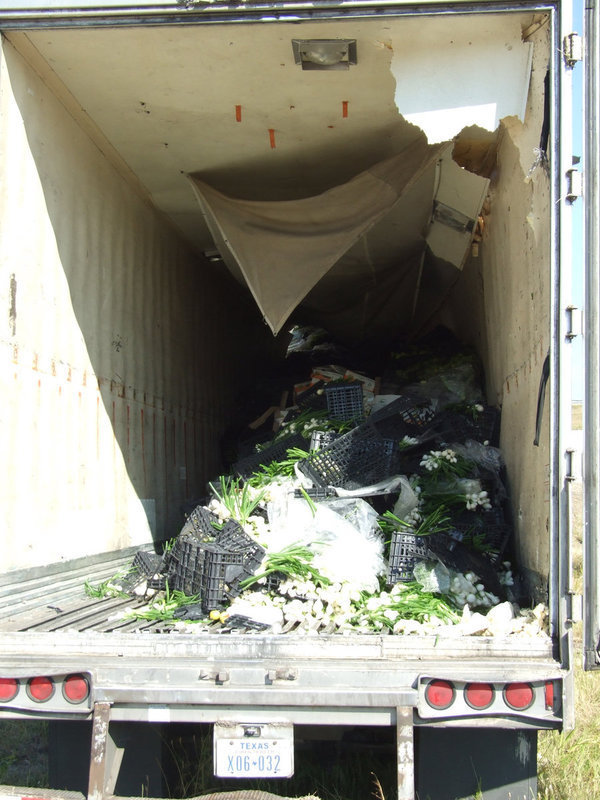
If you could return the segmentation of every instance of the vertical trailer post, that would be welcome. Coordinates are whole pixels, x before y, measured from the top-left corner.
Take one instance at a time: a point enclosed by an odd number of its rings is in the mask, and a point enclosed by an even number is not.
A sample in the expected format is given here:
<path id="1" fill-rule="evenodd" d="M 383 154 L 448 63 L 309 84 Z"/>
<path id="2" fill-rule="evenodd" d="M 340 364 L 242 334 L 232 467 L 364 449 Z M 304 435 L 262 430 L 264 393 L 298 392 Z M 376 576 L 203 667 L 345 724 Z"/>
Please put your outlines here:
<path id="1" fill-rule="evenodd" d="M 398 800 L 414 800 L 415 792 L 414 747 L 413 709 L 409 707 L 396 708 L 396 719 L 398 787 Z"/>
<path id="2" fill-rule="evenodd" d="M 585 4 L 585 38 L 584 155 L 584 196 L 585 200 L 584 245 L 585 282 L 584 339 L 586 375 L 584 393 L 584 589 L 585 606 L 584 625 L 584 665 L 587 670 L 600 669 L 600 608 L 599 595 L 600 555 L 598 551 L 598 530 L 600 526 L 600 486 L 598 458 L 600 450 L 600 373 L 598 363 L 600 344 L 599 304 L 600 296 L 599 264 L 600 260 L 600 236 L 598 228 L 600 212 L 599 186 L 600 140 L 598 126 L 600 107 L 598 70 L 600 66 L 600 20 L 598 0 L 591 0 Z"/>
<path id="3" fill-rule="evenodd" d="M 106 797 L 114 794 L 115 786 L 124 752 L 123 748 L 118 748 L 110 733 L 109 729 L 110 715 L 110 704 L 105 702 L 98 702 L 94 704 L 88 795 L 89 800 L 102 800 Z"/>

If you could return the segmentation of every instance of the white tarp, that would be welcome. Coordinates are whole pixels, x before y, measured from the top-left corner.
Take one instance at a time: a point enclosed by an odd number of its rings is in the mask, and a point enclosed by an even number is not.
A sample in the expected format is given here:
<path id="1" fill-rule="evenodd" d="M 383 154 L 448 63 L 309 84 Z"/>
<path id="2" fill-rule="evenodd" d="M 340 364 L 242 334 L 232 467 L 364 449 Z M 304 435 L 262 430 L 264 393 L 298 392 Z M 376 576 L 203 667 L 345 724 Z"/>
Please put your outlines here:
<path id="1" fill-rule="evenodd" d="M 253 201 L 231 198 L 217 191 L 196 177 L 189 177 L 216 245 L 225 261 L 233 272 L 241 272 L 274 335 L 278 333 L 292 312 L 318 282 L 344 255 L 349 249 L 389 212 L 399 199 L 440 156 L 443 146 L 428 146 L 424 139 L 419 138 L 394 157 L 379 163 L 345 183 L 314 197 L 285 201 Z"/>

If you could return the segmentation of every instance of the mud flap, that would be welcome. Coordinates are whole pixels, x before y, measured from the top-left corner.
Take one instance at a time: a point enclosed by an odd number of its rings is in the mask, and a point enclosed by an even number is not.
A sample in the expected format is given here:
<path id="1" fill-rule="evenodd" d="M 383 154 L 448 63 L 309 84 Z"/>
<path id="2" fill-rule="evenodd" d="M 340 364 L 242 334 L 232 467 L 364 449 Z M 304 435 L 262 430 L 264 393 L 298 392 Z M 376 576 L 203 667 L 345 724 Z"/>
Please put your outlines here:
<path id="1" fill-rule="evenodd" d="M 457 728 L 434 729 L 422 727 L 418 729 L 417 742 L 418 755 L 417 764 L 417 797 L 432 800 L 447 800 L 452 797 L 458 800 L 472 800 L 473 796 L 486 800 L 527 800 L 537 796 L 537 731 L 525 729 L 513 730 L 509 729 Z"/>

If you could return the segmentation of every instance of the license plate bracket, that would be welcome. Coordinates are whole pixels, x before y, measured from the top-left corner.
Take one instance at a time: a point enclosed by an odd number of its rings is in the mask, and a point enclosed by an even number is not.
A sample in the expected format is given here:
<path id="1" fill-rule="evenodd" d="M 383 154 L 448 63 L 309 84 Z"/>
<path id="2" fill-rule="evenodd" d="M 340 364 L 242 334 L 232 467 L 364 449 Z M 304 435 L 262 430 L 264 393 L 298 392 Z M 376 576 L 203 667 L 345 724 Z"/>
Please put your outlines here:
<path id="1" fill-rule="evenodd" d="M 289 723 L 247 723 L 215 722 L 213 742 L 214 774 L 218 777 L 241 778 L 283 778 L 292 777 L 294 770 L 294 752 L 293 725 Z"/>

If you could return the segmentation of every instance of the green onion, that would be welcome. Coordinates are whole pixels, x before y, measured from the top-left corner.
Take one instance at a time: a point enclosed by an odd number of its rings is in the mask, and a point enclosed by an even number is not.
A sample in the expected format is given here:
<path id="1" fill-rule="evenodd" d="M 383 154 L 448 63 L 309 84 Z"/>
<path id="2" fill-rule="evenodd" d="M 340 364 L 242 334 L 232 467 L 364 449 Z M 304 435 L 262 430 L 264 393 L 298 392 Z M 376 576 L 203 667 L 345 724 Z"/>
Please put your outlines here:
<path id="1" fill-rule="evenodd" d="M 395 624 L 400 620 L 414 620 L 421 623 L 430 621 L 434 617 L 453 624 L 458 622 L 460 617 L 453 607 L 443 597 L 424 591 L 418 582 L 411 582 L 402 585 L 402 591 L 393 594 L 373 595 L 362 593 L 361 600 L 356 606 L 357 613 L 353 620 L 355 624 L 365 619 L 374 627 L 379 627 L 373 623 L 380 623 L 384 627 L 393 630 Z M 376 604 L 376 608 L 368 608 L 370 599 L 380 599 L 382 603 Z M 388 616 L 385 612 L 391 612 Z"/>
<path id="2" fill-rule="evenodd" d="M 451 528 L 450 519 L 446 514 L 446 509 L 444 505 L 439 505 L 432 510 L 416 527 L 401 519 L 390 511 L 386 511 L 379 519 L 379 525 L 383 532 L 387 534 L 402 529 L 410 532 L 420 537 L 441 533 Z"/>
<path id="3" fill-rule="evenodd" d="M 156 596 L 151 603 L 140 609 L 134 609 L 126 616 L 129 618 L 156 621 L 168 621 L 173 619 L 175 610 L 183 606 L 198 602 L 199 595 L 190 596 L 178 590 L 171 592 L 167 584 L 164 592 Z"/>
<path id="4" fill-rule="evenodd" d="M 300 491 L 304 498 L 308 504 L 314 518 L 317 510 L 317 506 L 313 500 L 308 494 L 304 488 L 305 487 L 300 487 Z"/>
<path id="5" fill-rule="evenodd" d="M 130 569 L 121 571 L 101 583 L 94 585 L 87 579 L 84 583 L 84 588 L 85 594 L 89 597 L 97 599 L 112 597 L 127 597 L 128 595 L 123 591 L 118 582 L 135 571 L 131 567 Z"/>
<path id="6" fill-rule="evenodd" d="M 276 553 L 270 553 L 265 560 L 265 568 L 261 573 L 251 576 L 240 583 L 240 588 L 245 589 L 264 578 L 274 573 L 278 573 L 290 578 L 299 578 L 305 580 L 310 580 L 319 585 L 327 585 L 332 582 L 310 564 L 314 557 L 314 553 L 307 546 L 293 544 Z"/>
<path id="7" fill-rule="evenodd" d="M 244 525 L 262 500 L 264 492 L 253 498 L 250 495 L 249 490 L 250 486 L 247 482 L 240 489 L 240 481 L 229 477 L 220 476 L 220 493 L 212 483 L 208 484 L 216 497 L 223 505 L 227 510 L 231 516 L 241 524 Z"/>
<path id="8" fill-rule="evenodd" d="M 261 464 L 259 469 L 254 472 L 252 476 L 248 479 L 247 483 L 256 488 L 267 485 L 278 477 L 293 477 L 296 463 L 310 456 L 310 452 L 297 448 L 289 448 L 286 452 L 287 458 L 280 461 L 273 461 L 267 464 Z"/>

